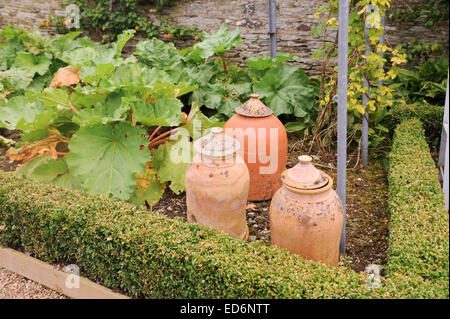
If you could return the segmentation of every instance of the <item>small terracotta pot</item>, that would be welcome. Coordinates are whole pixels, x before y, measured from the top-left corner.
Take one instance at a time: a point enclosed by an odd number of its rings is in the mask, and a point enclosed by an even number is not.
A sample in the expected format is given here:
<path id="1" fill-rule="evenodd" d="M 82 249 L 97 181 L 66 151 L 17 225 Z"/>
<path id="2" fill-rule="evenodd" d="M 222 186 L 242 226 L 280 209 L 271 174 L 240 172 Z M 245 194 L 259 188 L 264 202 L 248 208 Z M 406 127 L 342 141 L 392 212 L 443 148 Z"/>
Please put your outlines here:
<path id="1" fill-rule="evenodd" d="M 279 119 L 272 114 L 272 110 L 263 104 L 259 99 L 258 94 L 252 94 L 251 99 L 235 110 L 237 114 L 230 118 L 225 125 L 225 133 L 236 138 L 240 142 L 241 148 L 239 154 L 244 160 L 249 170 L 250 178 L 250 187 L 248 199 L 254 201 L 269 200 L 280 187 L 281 183 L 280 176 L 286 167 L 287 149 L 287 135 L 284 126 Z"/>
<path id="2" fill-rule="evenodd" d="M 186 186 L 187 218 L 189 222 L 195 222 L 224 232 L 241 239 L 247 239 L 249 231 L 246 221 L 246 204 L 250 181 L 247 166 L 237 153 L 240 145 L 236 140 L 223 134 L 223 128 L 211 128 L 212 133 L 196 141 L 194 147 L 198 153 L 194 158 L 186 173 Z"/>
<path id="3" fill-rule="evenodd" d="M 332 188 L 333 181 L 331 177 L 315 168 L 312 163 L 311 156 L 300 156 L 298 165 L 285 171 L 282 175 L 283 185 L 274 196 L 272 200 L 269 213 L 272 245 L 286 249 L 307 259 L 318 261 L 331 266 L 337 266 L 339 257 L 339 243 L 344 219 L 342 203 L 336 192 Z"/>

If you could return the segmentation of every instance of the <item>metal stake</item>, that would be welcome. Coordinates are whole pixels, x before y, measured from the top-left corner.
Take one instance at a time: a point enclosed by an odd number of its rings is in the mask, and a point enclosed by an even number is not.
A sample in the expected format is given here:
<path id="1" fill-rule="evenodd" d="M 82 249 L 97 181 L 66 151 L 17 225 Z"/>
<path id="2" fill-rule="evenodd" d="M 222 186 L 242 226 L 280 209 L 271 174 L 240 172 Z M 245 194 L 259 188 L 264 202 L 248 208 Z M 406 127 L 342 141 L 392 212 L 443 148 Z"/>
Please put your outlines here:
<path id="1" fill-rule="evenodd" d="M 344 219 L 340 242 L 340 253 L 345 255 L 346 251 L 346 167 L 346 155 L 347 133 L 347 88 L 348 66 L 348 27 L 349 5 L 348 0 L 339 0 L 339 12 L 338 51 L 338 109 L 337 148 L 337 192 L 342 202 L 344 211 Z"/>
<path id="2" fill-rule="evenodd" d="M 381 26 L 383 27 L 383 31 L 380 37 L 379 43 L 382 44 L 386 43 L 385 42 L 385 30 L 384 32 L 385 25 L 385 13 L 384 8 L 381 17 Z M 378 85 L 381 86 L 383 85 L 383 80 L 378 80 Z M 381 56 L 384 57 L 384 53 L 382 52 L 381 51 Z"/>
<path id="3" fill-rule="evenodd" d="M 365 110 L 362 120 L 362 138 L 361 142 L 362 148 L 362 163 L 364 167 L 368 167 L 368 135 L 369 117 L 369 113 L 367 108 L 367 104 L 369 100 L 368 96 L 369 92 L 369 88 L 368 81 L 364 75 L 363 87 L 368 89 L 363 95 L 363 106 Z M 370 53 L 370 46 L 368 40 L 368 28 L 365 24 L 365 32 L 364 30 L 365 38 L 365 54 L 367 57 Z"/>
<path id="4" fill-rule="evenodd" d="M 277 50 L 276 29 L 276 1 L 274 0 L 268 0 L 269 12 L 269 24 L 270 44 L 270 54 L 272 58 L 275 58 L 277 54 Z"/>

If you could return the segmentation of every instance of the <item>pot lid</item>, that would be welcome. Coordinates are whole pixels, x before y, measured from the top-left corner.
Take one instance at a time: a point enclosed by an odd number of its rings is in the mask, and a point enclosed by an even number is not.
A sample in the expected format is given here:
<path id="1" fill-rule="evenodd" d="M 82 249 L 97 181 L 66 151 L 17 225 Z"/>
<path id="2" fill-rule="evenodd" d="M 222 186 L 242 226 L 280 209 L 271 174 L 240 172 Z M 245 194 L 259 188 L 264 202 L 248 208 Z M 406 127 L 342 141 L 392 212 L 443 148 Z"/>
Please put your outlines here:
<path id="1" fill-rule="evenodd" d="M 307 155 L 303 155 L 298 157 L 299 163 L 292 168 L 285 170 L 282 174 L 281 179 L 284 184 L 293 188 L 309 190 L 316 189 L 320 188 L 324 186 L 329 183 L 328 175 L 321 171 L 316 168 L 312 163 L 312 158 Z"/>
<path id="2" fill-rule="evenodd" d="M 235 111 L 237 114 L 249 117 L 265 117 L 270 115 L 274 112 L 272 110 L 259 100 L 259 95 L 257 94 L 251 94 L 250 96 L 251 98 L 246 102 L 242 105 L 236 108 Z"/>
<path id="3" fill-rule="evenodd" d="M 214 157 L 221 158 L 232 155 L 238 151 L 240 147 L 240 143 L 235 139 L 228 135 L 224 134 L 224 129 L 220 127 L 213 127 L 208 135 L 198 139 L 194 144 L 194 148 L 196 152 L 209 157 Z"/>

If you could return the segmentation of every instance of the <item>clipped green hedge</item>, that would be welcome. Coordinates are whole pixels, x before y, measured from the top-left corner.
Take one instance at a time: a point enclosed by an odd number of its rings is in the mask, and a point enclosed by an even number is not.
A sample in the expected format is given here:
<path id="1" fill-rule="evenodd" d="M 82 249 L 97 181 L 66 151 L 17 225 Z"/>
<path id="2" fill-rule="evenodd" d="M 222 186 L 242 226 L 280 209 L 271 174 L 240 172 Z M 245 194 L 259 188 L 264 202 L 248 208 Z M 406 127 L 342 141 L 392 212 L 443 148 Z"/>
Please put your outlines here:
<path id="1" fill-rule="evenodd" d="M 394 139 L 390 155 L 389 174 L 389 210 L 391 214 L 387 272 L 387 276 L 391 278 L 402 278 L 407 282 L 415 282 L 420 281 L 432 289 L 441 291 L 438 295 L 449 296 L 449 214 L 445 209 L 442 191 L 438 178 L 438 171 L 430 154 L 429 147 L 424 136 L 424 131 L 421 121 L 416 118 L 403 121 L 395 130 Z"/>
<path id="2" fill-rule="evenodd" d="M 242 241 L 197 225 L 187 223 L 180 219 L 171 219 L 156 213 L 140 210 L 135 206 L 122 201 L 65 189 L 56 185 L 42 184 L 19 178 L 13 173 L 0 173 L 0 243 L 5 246 L 21 246 L 39 258 L 50 263 L 63 262 L 78 264 L 85 275 L 112 288 L 119 288 L 134 296 L 146 297 L 199 298 L 207 297 L 228 298 L 305 298 L 362 297 L 370 292 L 364 288 L 365 276 L 344 268 L 333 268 L 307 261 L 282 250 L 269 247 L 259 243 Z"/>
<path id="3" fill-rule="evenodd" d="M 410 119 L 415 118 L 419 118 L 422 122 L 427 137 L 432 140 L 436 138 L 440 137 L 444 112 L 444 106 L 427 104 L 399 104 L 392 108 L 392 115 L 396 123 L 399 124 L 404 121 Z"/>
<path id="4" fill-rule="evenodd" d="M 366 288 L 366 275 L 343 267 L 335 268 L 305 260 L 284 250 L 266 246 L 261 243 L 241 241 L 207 228 L 142 210 L 131 204 L 118 200 L 66 189 L 56 185 L 42 184 L 20 178 L 16 174 L 0 172 L 0 245 L 12 247 L 23 247 L 38 258 L 51 263 L 75 263 L 80 266 L 84 275 L 111 288 L 119 288 L 131 296 L 154 298 L 408 298 L 448 298 L 448 217 L 444 213 L 435 171 L 430 164 L 431 159 L 420 129 L 420 123 L 412 121 L 411 130 L 403 124 L 397 131 L 393 148 L 390 173 L 391 189 L 390 206 L 392 215 L 390 259 L 380 288 Z M 419 156 L 408 156 L 406 148 L 423 154 L 424 160 Z M 402 164 L 402 155 L 412 163 Z M 413 136 L 415 141 L 405 141 Z"/>

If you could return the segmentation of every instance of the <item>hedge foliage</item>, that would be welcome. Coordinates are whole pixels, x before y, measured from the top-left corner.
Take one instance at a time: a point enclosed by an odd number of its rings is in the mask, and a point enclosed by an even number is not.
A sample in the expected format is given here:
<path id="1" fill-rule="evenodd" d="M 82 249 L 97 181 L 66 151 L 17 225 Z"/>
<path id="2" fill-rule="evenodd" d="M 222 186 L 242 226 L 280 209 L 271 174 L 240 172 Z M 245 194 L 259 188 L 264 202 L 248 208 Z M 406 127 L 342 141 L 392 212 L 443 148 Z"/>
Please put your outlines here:
<path id="1" fill-rule="evenodd" d="M 284 250 L 266 246 L 262 243 L 241 241 L 207 228 L 185 222 L 179 218 L 171 219 L 156 213 L 144 211 L 131 204 L 119 200 L 66 189 L 56 185 L 42 184 L 20 178 L 16 174 L 0 172 L 0 245 L 12 247 L 23 247 L 38 258 L 51 263 L 75 263 L 81 267 L 82 274 L 111 288 L 118 288 L 131 296 L 154 298 L 385 298 L 448 298 L 448 216 L 444 210 L 437 176 L 418 121 L 412 120 L 397 129 L 392 154 L 389 179 L 392 185 L 390 203 L 391 215 L 390 259 L 380 288 L 366 288 L 366 275 L 341 267 L 335 268 L 305 260 Z"/>
<path id="2" fill-rule="evenodd" d="M 401 278 L 409 283 L 421 282 L 437 292 L 440 290 L 439 295 L 449 296 L 449 214 L 445 209 L 442 191 L 438 178 L 438 171 L 430 154 L 429 147 L 424 137 L 424 130 L 421 122 L 417 117 L 403 122 L 397 126 L 390 155 L 389 174 L 389 209 L 390 213 L 389 260 L 387 267 L 387 276 L 391 278 Z"/>
<path id="3" fill-rule="evenodd" d="M 393 117 L 396 123 L 399 124 L 407 119 L 418 118 L 420 119 L 422 123 L 425 130 L 426 135 L 430 141 L 440 137 L 444 112 L 444 106 L 439 105 L 423 104 L 399 104 L 392 108 L 392 113 Z"/>

